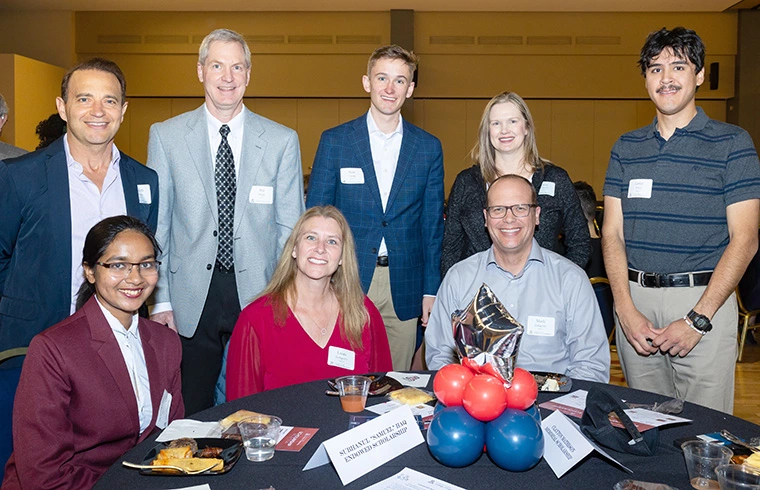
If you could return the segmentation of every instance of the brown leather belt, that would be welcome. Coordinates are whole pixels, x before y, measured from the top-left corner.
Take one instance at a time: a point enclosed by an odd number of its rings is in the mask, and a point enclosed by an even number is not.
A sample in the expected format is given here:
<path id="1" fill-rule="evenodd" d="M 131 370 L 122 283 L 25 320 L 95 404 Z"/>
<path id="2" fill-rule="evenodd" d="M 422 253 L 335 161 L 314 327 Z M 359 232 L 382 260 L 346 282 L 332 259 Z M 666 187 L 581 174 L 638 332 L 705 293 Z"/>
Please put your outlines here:
<path id="1" fill-rule="evenodd" d="M 651 273 L 630 269 L 629 268 L 628 273 L 629 280 L 637 283 L 643 287 L 652 288 L 681 287 L 685 287 L 704 286 L 708 284 L 712 275 L 712 271 L 669 274 Z"/>

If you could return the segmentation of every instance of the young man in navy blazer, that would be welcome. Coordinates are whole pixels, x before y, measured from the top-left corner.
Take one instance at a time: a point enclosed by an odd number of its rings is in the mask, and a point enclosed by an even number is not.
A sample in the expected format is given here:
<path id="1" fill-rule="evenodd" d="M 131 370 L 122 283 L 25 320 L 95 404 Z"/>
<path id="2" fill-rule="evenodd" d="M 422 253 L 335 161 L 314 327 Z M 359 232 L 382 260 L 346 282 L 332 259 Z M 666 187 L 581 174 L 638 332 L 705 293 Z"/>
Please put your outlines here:
<path id="1" fill-rule="evenodd" d="M 414 88 L 413 75 L 417 65 L 417 57 L 398 45 L 379 47 L 369 58 L 367 74 L 362 77 L 363 88 L 370 94 L 371 104 L 368 113 L 323 133 L 315 158 L 308 190 L 306 206 L 332 204 L 339 208 L 347 218 L 355 238 L 362 286 L 381 313 L 387 330 L 395 370 L 409 370 L 414 352 L 418 317 L 426 326 L 440 282 L 439 268 L 443 230 L 443 159 L 440 141 L 435 137 L 404 120 L 400 114 L 404 101 L 412 96 Z"/>
<path id="2" fill-rule="evenodd" d="M 62 79 L 61 96 L 55 100 L 59 114 L 67 123 L 68 132 L 45 149 L 0 162 L 0 295 L 0 351 L 28 345 L 34 335 L 64 319 L 74 312 L 76 294 L 84 279 L 81 262 L 84 239 L 91 227 L 106 217 L 127 214 L 143 221 L 155 231 L 158 217 L 158 174 L 116 149 L 114 139 L 127 109 L 125 77 L 115 62 L 96 57 L 72 68 Z"/>

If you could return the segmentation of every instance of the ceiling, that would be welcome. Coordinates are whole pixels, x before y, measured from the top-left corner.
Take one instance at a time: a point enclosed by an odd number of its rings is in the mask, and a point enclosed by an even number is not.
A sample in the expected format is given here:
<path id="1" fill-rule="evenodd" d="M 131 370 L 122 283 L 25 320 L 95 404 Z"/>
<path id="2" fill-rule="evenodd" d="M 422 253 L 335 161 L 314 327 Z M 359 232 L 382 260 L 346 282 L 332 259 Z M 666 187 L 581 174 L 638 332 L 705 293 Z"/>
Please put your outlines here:
<path id="1" fill-rule="evenodd" d="M 535 12 L 627 12 L 721 12 L 732 9 L 755 9 L 760 5 L 760 0 L 370 0 L 226 0 L 214 2 L 206 0 L 0 0 L 0 11 L 43 11 L 47 10 L 84 11 L 387 11 L 393 9 L 409 9 L 419 11 L 494 11 Z"/>

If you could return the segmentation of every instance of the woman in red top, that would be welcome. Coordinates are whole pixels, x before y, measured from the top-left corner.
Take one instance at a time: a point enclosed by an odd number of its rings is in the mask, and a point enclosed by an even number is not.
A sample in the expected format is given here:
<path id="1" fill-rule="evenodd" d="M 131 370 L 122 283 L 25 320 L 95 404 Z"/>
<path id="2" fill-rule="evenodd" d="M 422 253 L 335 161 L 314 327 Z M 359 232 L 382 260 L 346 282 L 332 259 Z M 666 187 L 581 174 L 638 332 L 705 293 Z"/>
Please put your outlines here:
<path id="1" fill-rule="evenodd" d="M 286 244 L 270 283 L 260 296 L 242 311 L 230 340 L 227 364 L 226 391 L 228 401 L 266 390 L 304 382 L 346 375 L 392 370 L 390 350 L 384 325 L 376 307 L 362 292 L 352 234 L 343 215 L 333 206 L 311 207 L 300 218 Z"/>

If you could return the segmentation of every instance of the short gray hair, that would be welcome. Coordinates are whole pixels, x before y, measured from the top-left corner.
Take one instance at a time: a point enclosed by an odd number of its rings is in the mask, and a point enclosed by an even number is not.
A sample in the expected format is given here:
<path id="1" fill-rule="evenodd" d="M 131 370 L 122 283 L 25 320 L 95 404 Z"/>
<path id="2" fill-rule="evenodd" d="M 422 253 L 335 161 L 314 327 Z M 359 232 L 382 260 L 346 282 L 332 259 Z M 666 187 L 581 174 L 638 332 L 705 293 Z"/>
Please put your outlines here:
<path id="1" fill-rule="evenodd" d="M 237 42 L 242 46 L 245 56 L 246 68 L 251 69 L 251 52 L 243 36 L 236 32 L 228 29 L 216 29 L 206 36 L 202 42 L 199 51 L 198 63 L 203 66 L 205 63 L 207 58 L 211 43 L 215 41 L 224 42 Z"/>
<path id="2" fill-rule="evenodd" d="M 9 112 L 9 108 L 2 94 L 0 94 L 0 117 L 6 116 Z"/>

